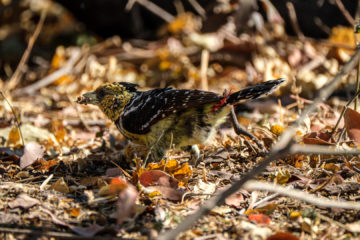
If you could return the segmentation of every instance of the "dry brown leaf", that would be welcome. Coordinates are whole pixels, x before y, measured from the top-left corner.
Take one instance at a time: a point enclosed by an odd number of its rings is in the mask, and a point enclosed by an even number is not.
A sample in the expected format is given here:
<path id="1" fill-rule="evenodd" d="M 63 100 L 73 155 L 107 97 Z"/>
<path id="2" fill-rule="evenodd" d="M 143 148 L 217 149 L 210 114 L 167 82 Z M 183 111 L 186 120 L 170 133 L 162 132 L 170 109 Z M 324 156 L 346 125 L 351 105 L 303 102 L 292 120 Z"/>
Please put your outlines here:
<path id="1" fill-rule="evenodd" d="M 8 204 L 10 208 L 13 208 L 20 207 L 24 209 L 28 209 L 32 207 L 33 206 L 41 204 L 39 203 L 41 202 L 37 199 L 31 197 L 24 193 L 22 193 L 18 195 L 15 200 L 14 200 Z"/>
<path id="2" fill-rule="evenodd" d="M 10 131 L 8 137 L 7 145 L 9 146 L 10 145 L 15 146 L 13 145 L 18 145 L 20 142 L 20 132 L 18 127 L 14 126 L 13 126 Z"/>
<path id="3" fill-rule="evenodd" d="M 358 144 L 360 144 L 360 114 L 356 111 L 353 110 L 349 108 L 347 108 L 344 115 L 345 125 L 346 130 L 350 139 L 351 139 Z"/>
<path id="4" fill-rule="evenodd" d="M 150 191 L 160 193 L 162 198 L 164 198 L 173 201 L 179 201 L 181 200 L 183 195 L 185 192 L 184 190 L 179 188 L 177 189 L 165 186 L 149 186 L 145 188 Z"/>
<path id="5" fill-rule="evenodd" d="M 240 206 L 240 204 L 244 202 L 244 197 L 242 193 L 238 192 L 233 194 L 232 195 L 225 199 L 225 204 L 228 204 L 226 205 L 234 207 L 239 208 Z"/>
<path id="6" fill-rule="evenodd" d="M 31 165 L 42 158 L 44 154 L 45 148 L 41 145 L 35 142 L 31 142 L 27 144 L 26 144 L 24 149 L 24 153 L 22 157 L 20 159 L 20 167 L 23 169 Z"/>
<path id="7" fill-rule="evenodd" d="M 88 227 L 77 227 L 67 223 L 60 219 L 47 209 L 40 209 L 44 212 L 50 215 L 52 219 L 52 220 L 55 224 L 70 228 L 71 230 L 81 236 L 88 237 L 92 237 L 96 235 L 99 232 L 105 228 L 96 224 L 91 225 Z"/>
<path id="8" fill-rule="evenodd" d="M 16 223 L 20 220 L 20 216 L 17 214 L 13 214 L 2 212 L 0 212 L 0 224 L 5 224 Z"/>
<path id="9" fill-rule="evenodd" d="M 134 213 L 136 205 L 136 201 L 138 197 L 138 192 L 134 186 L 126 181 L 127 180 L 120 178 L 122 177 L 118 177 L 113 179 L 112 180 L 110 186 L 110 192 L 114 194 L 118 192 L 118 199 L 116 205 L 117 210 L 116 211 L 117 219 L 117 223 L 120 224 L 124 221 L 130 216 Z"/>
<path id="10" fill-rule="evenodd" d="M 60 178 L 48 189 L 53 190 L 64 193 L 69 193 L 70 190 L 63 177 Z"/>
<path id="11" fill-rule="evenodd" d="M 267 240 L 298 240 L 300 239 L 296 236 L 290 233 L 282 232 L 278 232 L 280 233 L 277 233 L 268 237 Z"/>

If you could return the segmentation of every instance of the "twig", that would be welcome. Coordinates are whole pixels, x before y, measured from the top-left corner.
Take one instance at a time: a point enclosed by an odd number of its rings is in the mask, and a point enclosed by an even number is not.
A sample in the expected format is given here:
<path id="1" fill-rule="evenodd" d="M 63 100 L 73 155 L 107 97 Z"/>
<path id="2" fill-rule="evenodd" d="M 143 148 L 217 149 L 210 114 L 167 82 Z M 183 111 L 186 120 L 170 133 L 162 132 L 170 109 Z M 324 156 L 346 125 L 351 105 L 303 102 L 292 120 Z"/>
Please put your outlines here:
<path id="1" fill-rule="evenodd" d="M 355 148 L 349 149 L 344 149 L 320 145 L 304 144 L 292 144 L 291 148 L 289 153 L 294 154 L 312 154 L 333 155 L 360 155 L 360 149 Z"/>
<path id="2" fill-rule="evenodd" d="M 137 4 L 138 3 L 156 15 L 161 18 L 165 21 L 169 23 L 173 21 L 175 17 L 173 16 L 169 13 L 164 10 L 152 2 L 147 0 L 136 0 Z"/>
<path id="3" fill-rule="evenodd" d="M 333 129 L 330 134 L 330 137 L 334 134 L 338 127 L 341 120 L 344 115 L 346 110 L 355 99 L 360 95 L 360 91 L 357 91 L 353 97 L 353 98 L 348 101 L 348 102 L 344 107 Z"/>
<path id="4" fill-rule="evenodd" d="M 51 174 L 50 174 L 40 186 L 40 190 L 44 190 L 45 187 L 53 177 L 55 175 Z"/>
<path id="5" fill-rule="evenodd" d="M 293 137 L 300 123 L 302 123 L 307 116 L 317 108 L 318 104 L 328 98 L 333 91 L 335 90 L 343 76 L 348 73 L 353 69 L 360 54 L 360 49 L 358 48 L 354 55 L 350 59 L 343 67 L 339 73 L 321 89 L 318 96 L 313 100 L 313 104 L 309 105 L 302 113 L 299 117 L 280 137 L 277 143 L 272 148 L 267 158 L 266 158 L 239 180 L 234 182 L 230 187 L 221 194 L 213 197 L 206 201 L 202 207 L 198 209 L 195 213 L 187 217 L 174 229 L 161 234 L 158 239 L 164 240 L 165 239 L 174 239 L 181 233 L 187 230 L 194 225 L 195 222 L 209 212 L 215 207 L 223 204 L 226 198 L 237 191 L 249 180 L 255 177 L 267 168 L 267 166 L 273 161 L 280 158 L 290 152 L 293 142 Z M 304 193 L 299 194 L 297 191 L 297 195 L 301 195 Z M 354 206 L 352 203 L 348 205 Z M 343 205 L 339 206 L 343 208 Z"/>
<path id="6" fill-rule="evenodd" d="M 33 176 L 28 178 L 22 179 L 15 181 L 17 183 L 27 182 L 41 178 L 43 178 L 43 176 L 41 175 L 39 176 Z"/>
<path id="7" fill-rule="evenodd" d="M 331 28 L 324 24 L 322 20 L 318 17 L 314 17 L 314 23 L 325 33 L 329 36 L 331 35 Z"/>
<path id="8" fill-rule="evenodd" d="M 359 92 L 360 88 L 360 59 L 359 57 L 357 70 L 356 77 L 356 92 Z M 359 27 L 360 23 L 358 22 L 356 22 L 355 27 L 355 33 L 354 31 L 355 37 L 357 37 Z M 354 110 L 357 111 L 358 102 L 358 98 L 356 95 L 355 101 Z M 360 39 L 356 38 L 357 46 L 360 46 L 359 40 Z M 360 1 L 357 3 L 360 4 Z"/>
<path id="9" fill-rule="evenodd" d="M 243 187 L 247 190 L 252 190 L 265 191 L 274 192 L 284 196 L 290 197 L 290 198 L 299 200 L 315 205 L 319 207 L 332 208 L 347 209 L 360 210 L 360 203 L 356 202 L 350 201 L 330 200 L 326 198 L 321 198 L 317 197 L 312 194 L 307 193 L 301 190 L 287 188 L 280 185 L 276 185 L 269 183 L 261 181 L 256 181 L 252 180 L 247 182 Z"/>
<path id="10" fill-rule="evenodd" d="M 38 229 L 28 229 L 0 227 L 0 232 L 3 233 L 20 234 L 24 234 L 28 235 L 29 238 L 24 238 L 27 239 L 39 239 L 34 237 L 37 236 L 44 236 L 53 238 L 58 239 L 65 239 L 84 240 L 110 240 L 119 239 L 124 240 L 123 236 L 122 238 L 114 237 L 96 236 L 90 237 L 80 236 L 75 234 L 63 232 L 47 231 L 43 228 L 36 230 Z"/>
<path id="11" fill-rule="evenodd" d="M 201 89 L 207 91 L 208 89 L 208 82 L 207 75 L 209 60 L 209 54 L 210 56 L 209 50 L 205 49 L 203 49 L 201 55 L 201 67 L 200 71 L 201 79 Z"/>
<path id="12" fill-rule="evenodd" d="M 351 25 L 353 26 L 355 24 L 355 20 L 354 19 L 348 11 L 343 4 L 341 0 L 335 0 L 337 5 L 339 9 L 350 24 Z"/>
<path id="13" fill-rule="evenodd" d="M 21 129 L 20 128 L 20 124 L 18 120 L 17 116 L 14 109 L 3 93 L 0 90 L 0 94 L 2 97 L 7 103 L 11 110 L 13 115 L 14 115 L 15 120 L 15 124 L 17 128 L 19 131 L 22 142 L 22 145 L 25 146 L 25 144 Z"/>
<path id="14" fill-rule="evenodd" d="M 316 213 L 316 217 L 317 216 L 322 220 L 326 221 L 332 224 L 332 225 L 336 225 L 344 229 L 347 229 L 346 225 L 343 224 L 330 218 L 319 213 Z"/>
<path id="15" fill-rule="evenodd" d="M 16 87 L 23 73 L 23 68 L 26 63 L 27 62 L 34 44 L 38 37 L 40 33 L 44 23 L 47 13 L 47 7 L 45 7 L 42 12 L 41 15 L 40 19 L 36 27 L 34 32 L 30 38 L 28 44 L 28 45 L 19 63 L 14 73 L 8 83 L 5 87 L 6 91 L 12 90 L 12 89 Z"/>
<path id="16" fill-rule="evenodd" d="M 360 18 L 360 0 L 358 0 L 357 9 L 356 8 L 355 19 L 356 19 Z"/>
<path id="17" fill-rule="evenodd" d="M 321 184 L 315 188 L 309 191 L 310 193 L 314 193 L 321 190 L 322 189 L 331 182 L 334 177 L 335 174 L 334 174 L 325 181 Z"/>
<path id="18" fill-rule="evenodd" d="M 304 40 L 305 38 L 304 34 L 302 33 L 298 24 L 296 13 L 293 3 L 289 2 L 286 2 L 286 6 L 287 6 L 289 12 L 289 16 L 291 21 L 292 26 L 296 34 L 300 40 Z"/>
<path id="19" fill-rule="evenodd" d="M 48 85 L 52 83 L 58 79 L 59 78 L 63 76 L 71 73 L 74 65 L 79 59 L 81 57 L 81 53 L 80 49 L 74 48 L 72 52 L 72 55 L 64 67 L 56 71 L 42 79 L 31 85 L 24 88 L 18 90 L 13 93 L 16 95 L 27 94 L 31 94 L 38 90 L 39 89 Z"/>
<path id="20" fill-rule="evenodd" d="M 275 193 L 271 195 L 267 197 L 266 197 L 255 203 L 251 206 L 252 208 L 253 209 L 258 207 L 259 205 L 259 207 L 263 204 L 268 202 L 280 195 L 280 193 Z"/>
<path id="21" fill-rule="evenodd" d="M 206 17 L 206 12 L 202 6 L 195 0 L 188 0 L 191 5 L 202 18 L 205 19 Z"/>
<path id="22" fill-rule="evenodd" d="M 115 162 L 111 160 L 111 164 L 112 163 L 121 170 L 121 171 L 126 177 L 131 178 L 131 175 L 128 173 L 122 168 L 121 167 L 121 166 L 116 163 Z"/>

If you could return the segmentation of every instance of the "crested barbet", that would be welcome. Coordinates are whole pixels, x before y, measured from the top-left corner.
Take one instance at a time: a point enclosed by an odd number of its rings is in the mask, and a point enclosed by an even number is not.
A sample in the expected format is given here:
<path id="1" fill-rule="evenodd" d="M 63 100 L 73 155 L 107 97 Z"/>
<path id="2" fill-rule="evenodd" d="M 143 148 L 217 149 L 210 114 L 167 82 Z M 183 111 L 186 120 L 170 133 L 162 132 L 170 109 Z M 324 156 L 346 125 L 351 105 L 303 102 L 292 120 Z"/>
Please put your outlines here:
<path id="1" fill-rule="evenodd" d="M 254 99 L 269 94 L 278 88 L 285 80 L 283 79 L 277 79 L 264 82 L 257 85 L 251 86 L 230 94 L 225 93 L 221 95 L 213 92 L 197 90 L 179 90 L 168 87 L 155 89 L 146 91 L 138 91 L 136 84 L 121 82 L 108 83 L 99 87 L 94 91 L 86 93 L 77 99 L 77 102 L 81 104 L 93 104 L 98 106 L 105 115 L 115 123 L 117 127 L 124 136 L 132 142 L 138 144 L 146 146 L 154 161 L 160 161 L 164 156 L 169 148 L 173 146 L 177 148 L 190 149 L 197 159 L 199 152 L 197 145 L 208 141 L 215 133 L 217 128 L 220 124 L 224 123 L 232 110 L 233 105 L 248 99 Z"/>

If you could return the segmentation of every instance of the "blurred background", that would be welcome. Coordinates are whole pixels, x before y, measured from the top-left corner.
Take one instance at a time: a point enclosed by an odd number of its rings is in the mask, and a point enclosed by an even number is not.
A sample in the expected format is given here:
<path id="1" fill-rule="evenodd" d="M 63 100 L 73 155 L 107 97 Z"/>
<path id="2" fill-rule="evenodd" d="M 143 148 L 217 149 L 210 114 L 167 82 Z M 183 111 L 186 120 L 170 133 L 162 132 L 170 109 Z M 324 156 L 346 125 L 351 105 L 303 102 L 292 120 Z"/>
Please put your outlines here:
<path id="1" fill-rule="evenodd" d="M 22 70 L 22 75 L 16 83 L 17 88 L 31 84 L 55 71 L 64 67 L 72 54 L 69 46 L 80 46 L 82 58 L 86 56 L 87 61 L 77 65 L 76 70 L 62 76 L 50 84 L 68 85 L 76 79 L 82 79 L 82 84 L 72 88 L 82 89 L 86 79 L 92 80 L 85 88 L 92 88 L 104 81 L 129 81 L 152 87 L 171 85 L 189 88 L 193 87 L 206 89 L 222 79 L 225 87 L 239 87 L 271 78 L 282 77 L 303 82 L 312 90 L 318 89 L 338 70 L 338 66 L 349 58 L 356 43 L 353 30 L 356 17 L 359 13 L 358 1 L 350 0 L 293 0 L 289 1 L 271 0 L 155 0 L 56 0 L 0 0 L 0 83 L 3 88 L 12 76 L 41 18 L 42 13 L 46 15 L 38 37 Z M 205 75 L 201 71 L 201 61 L 208 56 L 209 60 Z M 315 59 L 315 66 L 310 66 L 311 73 L 305 65 Z M 13 90 L 15 85 L 11 84 L 6 89 Z"/>

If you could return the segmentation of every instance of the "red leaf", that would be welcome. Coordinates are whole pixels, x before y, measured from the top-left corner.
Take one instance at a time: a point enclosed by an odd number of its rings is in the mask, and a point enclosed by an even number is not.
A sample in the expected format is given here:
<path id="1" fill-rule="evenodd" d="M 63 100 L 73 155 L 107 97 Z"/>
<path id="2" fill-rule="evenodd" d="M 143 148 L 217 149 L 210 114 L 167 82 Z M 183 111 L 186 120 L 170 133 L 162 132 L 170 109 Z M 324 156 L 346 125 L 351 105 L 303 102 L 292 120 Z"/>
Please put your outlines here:
<path id="1" fill-rule="evenodd" d="M 168 174 L 162 171 L 158 170 L 151 170 L 143 172 L 139 178 L 139 182 L 142 183 L 140 184 L 146 187 L 152 185 L 152 186 L 156 185 L 159 186 L 163 186 L 173 188 L 177 188 L 178 186 L 178 180 L 172 177 Z"/>
<path id="2" fill-rule="evenodd" d="M 296 236 L 290 233 L 278 232 L 280 233 L 277 233 L 268 237 L 267 240 L 298 240 L 300 239 Z"/>
<path id="3" fill-rule="evenodd" d="M 345 125 L 346 130 L 350 139 L 351 139 L 358 144 L 360 144 L 360 114 L 356 111 L 353 110 L 349 108 L 347 108 L 344 115 Z"/>
<path id="4" fill-rule="evenodd" d="M 109 187 L 109 190 L 111 194 L 116 194 L 121 192 L 125 189 L 130 185 L 126 180 L 120 177 L 117 177 L 112 179 Z"/>
<path id="5" fill-rule="evenodd" d="M 22 157 L 20 159 L 20 167 L 23 169 L 31 165 L 43 157 L 45 149 L 44 147 L 35 142 L 31 142 L 27 144 L 26 145 L 24 149 L 24 153 Z"/>
<path id="6" fill-rule="evenodd" d="M 267 225 L 270 224 L 271 220 L 269 217 L 263 214 L 250 214 L 248 217 L 249 220 L 252 221 L 253 221 L 259 224 L 263 224 Z"/>

